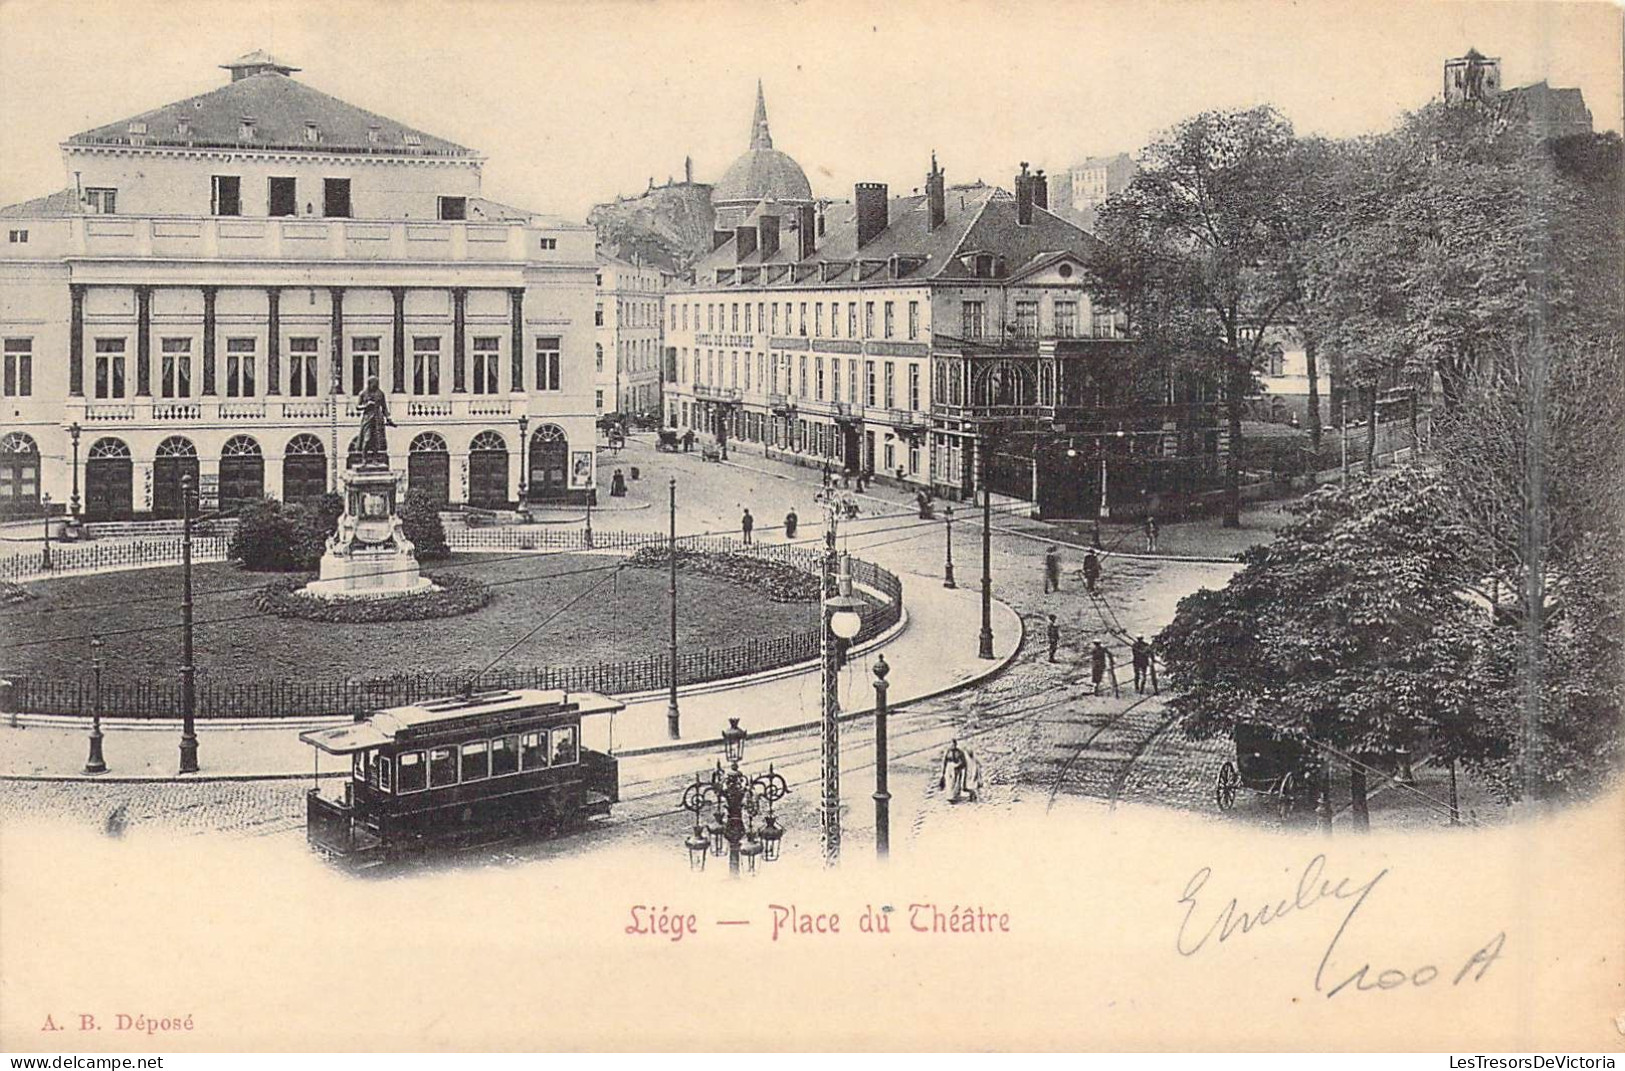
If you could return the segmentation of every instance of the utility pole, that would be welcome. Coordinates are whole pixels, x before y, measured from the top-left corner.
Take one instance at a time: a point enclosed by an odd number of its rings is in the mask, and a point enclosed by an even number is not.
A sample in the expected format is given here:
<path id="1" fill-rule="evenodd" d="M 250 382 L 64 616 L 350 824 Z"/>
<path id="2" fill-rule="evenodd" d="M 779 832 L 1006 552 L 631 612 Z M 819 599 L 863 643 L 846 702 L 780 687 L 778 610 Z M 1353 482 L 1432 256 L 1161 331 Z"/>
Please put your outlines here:
<path id="1" fill-rule="evenodd" d="M 822 698 L 821 764 L 822 772 L 821 825 L 823 852 L 826 865 L 834 865 L 839 860 L 841 835 L 839 824 L 839 722 L 837 649 L 832 622 L 834 611 L 829 599 L 836 594 L 837 546 L 837 515 L 835 502 L 825 502 L 826 519 L 825 548 L 821 573 L 820 643 Z"/>
<path id="2" fill-rule="evenodd" d="M 674 740 L 680 737 L 680 716 L 678 702 L 677 587 L 676 502 L 676 480 L 673 476 L 669 481 L 669 512 L 670 530 L 668 547 L 669 571 L 668 593 L 669 611 L 669 692 L 667 716 L 669 737 Z"/>
<path id="3" fill-rule="evenodd" d="M 991 494 L 987 479 L 988 466 L 986 440 L 978 440 L 983 499 L 982 550 L 982 576 L 981 581 L 982 613 L 978 655 L 982 659 L 992 660 L 994 656 L 994 639 L 991 621 L 991 581 L 990 564 Z"/>
<path id="4" fill-rule="evenodd" d="M 195 731 L 195 673 L 193 639 L 193 611 L 191 538 L 194 479 L 190 474 L 184 474 L 181 481 L 183 522 L 182 556 L 183 574 L 182 626 L 183 630 L 183 660 L 181 668 L 182 709 L 183 725 L 180 748 L 179 773 L 194 773 L 198 771 L 198 742 Z"/>
<path id="5" fill-rule="evenodd" d="M 877 659 L 874 669 L 875 711 L 876 785 L 874 793 L 877 859 L 884 860 L 889 856 L 889 799 L 888 780 L 889 776 L 887 679 L 890 669 L 882 653 Z"/>

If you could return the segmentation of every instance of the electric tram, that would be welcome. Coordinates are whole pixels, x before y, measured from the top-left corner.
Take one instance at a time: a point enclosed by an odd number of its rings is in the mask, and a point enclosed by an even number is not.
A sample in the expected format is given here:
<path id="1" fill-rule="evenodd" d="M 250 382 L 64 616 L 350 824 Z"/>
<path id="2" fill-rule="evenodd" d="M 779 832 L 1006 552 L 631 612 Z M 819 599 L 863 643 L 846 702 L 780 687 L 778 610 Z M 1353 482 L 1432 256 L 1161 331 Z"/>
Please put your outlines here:
<path id="1" fill-rule="evenodd" d="M 596 693 L 520 689 L 469 694 L 377 711 L 351 725 L 302 732 L 299 739 L 315 749 L 316 786 L 307 792 L 307 839 L 313 850 L 343 862 L 378 862 L 441 844 L 461 845 L 512 836 L 555 832 L 594 816 L 607 816 L 618 797 L 618 763 L 609 750 L 597 751 L 582 745 L 583 719 L 609 714 L 611 742 L 613 715 L 625 705 Z M 352 768 L 336 799 L 321 794 L 320 754 L 348 756 Z"/>

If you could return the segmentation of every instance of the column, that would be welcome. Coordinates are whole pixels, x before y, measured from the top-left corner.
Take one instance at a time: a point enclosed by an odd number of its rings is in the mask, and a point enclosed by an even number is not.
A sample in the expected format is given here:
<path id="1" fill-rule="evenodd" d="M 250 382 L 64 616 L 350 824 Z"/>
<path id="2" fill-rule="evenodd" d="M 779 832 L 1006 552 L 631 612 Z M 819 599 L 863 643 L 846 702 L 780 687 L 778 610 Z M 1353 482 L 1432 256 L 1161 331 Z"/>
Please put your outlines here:
<path id="1" fill-rule="evenodd" d="M 330 339 L 331 391 L 335 395 L 344 393 L 343 386 L 344 358 L 343 331 L 343 307 L 344 287 L 335 286 L 329 288 L 331 303 Z"/>
<path id="2" fill-rule="evenodd" d="M 405 340 L 405 310 L 406 288 L 397 287 L 391 289 L 393 300 L 393 337 L 392 388 L 394 393 L 405 393 L 407 380 Z"/>
<path id="3" fill-rule="evenodd" d="M 268 352 L 266 374 L 266 393 L 270 395 L 280 394 L 280 345 L 281 341 L 280 328 L 280 287 L 271 286 L 266 288 L 268 315 Z M 280 498 L 280 493 L 274 496 Z"/>
<path id="4" fill-rule="evenodd" d="M 151 300 L 152 288 L 147 286 L 136 286 L 134 290 L 137 306 L 137 351 L 135 395 L 140 397 L 151 396 Z"/>
<path id="5" fill-rule="evenodd" d="M 216 395 L 216 303 L 218 288 L 213 286 L 206 286 L 201 288 L 204 306 L 203 316 L 202 363 L 202 383 L 201 394 L 206 395 Z"/>
<path id="6" fill-rule="evenodd" d="M 523 311 L 524 288 L 515 288 L 510 290 L 511 330 L 511 362 L 510 391 L 518 393 L 525 390 L 524 364 Z"/>
<path id="7" fill-rule="evenodd" d="M 453 342 L 453 392 L 458 393 L 466 392 L 466 352 L 465 348 L 466 308 L 467 288 L 452 288 L 454 325 Z"/>
<path id="8" fill-rule="evenodd" d="M 70 347 L 69 390 L 71 396 L 84 397 L 84 299 L 86 287 L 84 284 L 70 284 L 71 313 L 70 322 Z"/>

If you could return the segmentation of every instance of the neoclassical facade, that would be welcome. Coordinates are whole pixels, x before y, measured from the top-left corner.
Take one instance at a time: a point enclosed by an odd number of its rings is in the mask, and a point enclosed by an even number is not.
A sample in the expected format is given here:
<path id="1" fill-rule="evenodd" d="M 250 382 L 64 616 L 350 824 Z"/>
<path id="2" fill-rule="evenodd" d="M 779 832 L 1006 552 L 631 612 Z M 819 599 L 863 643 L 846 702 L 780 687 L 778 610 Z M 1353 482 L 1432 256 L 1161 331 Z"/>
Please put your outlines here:
<path id="1" fill-rule="evenodd" d="M 444 501 L 502 508 L 519 500 L 582 500 L 594 488 L 593 230 L 481 198 L 480 154 L 322 94 L 293 78 L 296 69 L 258 52 L 227 65 L 232 81 L 215 91 L 73 136 L 61 145 L 72 189 L 0 210 L 0 335 L 4 348 L 4 430 L 0 437 L 0 510 L 21 514 L 78 496 L 87 519 L 177 516 L 183 475 L 197 479 L 204 506 L 230 509 L 263 495 L 297 501 L 333 489 L 360 420 L 353 398 L 375 376 L 391 401 L 391 463 L 407 472 L 409 486 Z"/>

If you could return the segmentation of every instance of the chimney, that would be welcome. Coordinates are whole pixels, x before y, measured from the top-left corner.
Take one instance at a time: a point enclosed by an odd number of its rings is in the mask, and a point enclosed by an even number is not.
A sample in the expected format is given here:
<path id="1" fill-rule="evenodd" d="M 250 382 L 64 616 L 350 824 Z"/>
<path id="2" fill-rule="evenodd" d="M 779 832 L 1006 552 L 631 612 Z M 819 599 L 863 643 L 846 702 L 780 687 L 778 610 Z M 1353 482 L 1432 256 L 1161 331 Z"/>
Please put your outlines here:
<path id="1" fill-rule="evenodd" d="M 1028 170 L 1028 162 L 1021 162 L 1021 170 L 1015 178 L 1017 209 L 1017 220 L 1019 225 L 1026 226 L 1032 224 L 1032 211 L 1033 199 L 1032 178 Z"/>
<path id="2" fill-rule="evenodd" d="M 713 251 L 718 249 L 734 236 L 734 232 L 730 230 L 713 230 Z"/>
<path id="3" fill-rule="evenodd" d="M 755 227 L 741 225 L 735 229 L 734 233 L 736 238 L 736 263 L 742 263 L 757 250 L 758 231 Z"/>
<path id="4" fill-rule="evenodd" d="M 798 260 L 804 261 L 812 258 L 816 252 L 817 244 L 815 235 L 814 206 L 810 204 L 797 205 Z"/>
<path id="5" fill-rule="evenodd" d="M 1032 198 L 1034 205 L 1047 210 L 1049 205 L 1046 173 L 1041 169 L 1032 177 Z"/>
<path id="6" fill-rule="evenodd" d="M 780 222 L 777 216 L 765 215 L 760 217 L 758 225 L 761 255 L 764 261 L 772 258 L 780 250 Z"/>
<path id="7" fill-rule="evenodd" d="M 857 228 L 856 243 L 860 249 L 883 232 L 888 227 L 888 188 L 884 183 L 860 182 L 855 185 L 854 194 Z"/>
<path id="8" fill-rule="evenodd" d="M 933 151 L 931 170 L 928 176 L 926 186 L 929 215 L 930 229 L 934 230 L 945 223 L 946 206 L 945 193 L 945 177 L 943 172 L 938 166 L 935 154 Z"/>
<path id="9" fill-rule="evenodd" d="M 685 156 L 685 184 L 689 185 L 693 185 L 693 169 L 691 156 Z"/>

